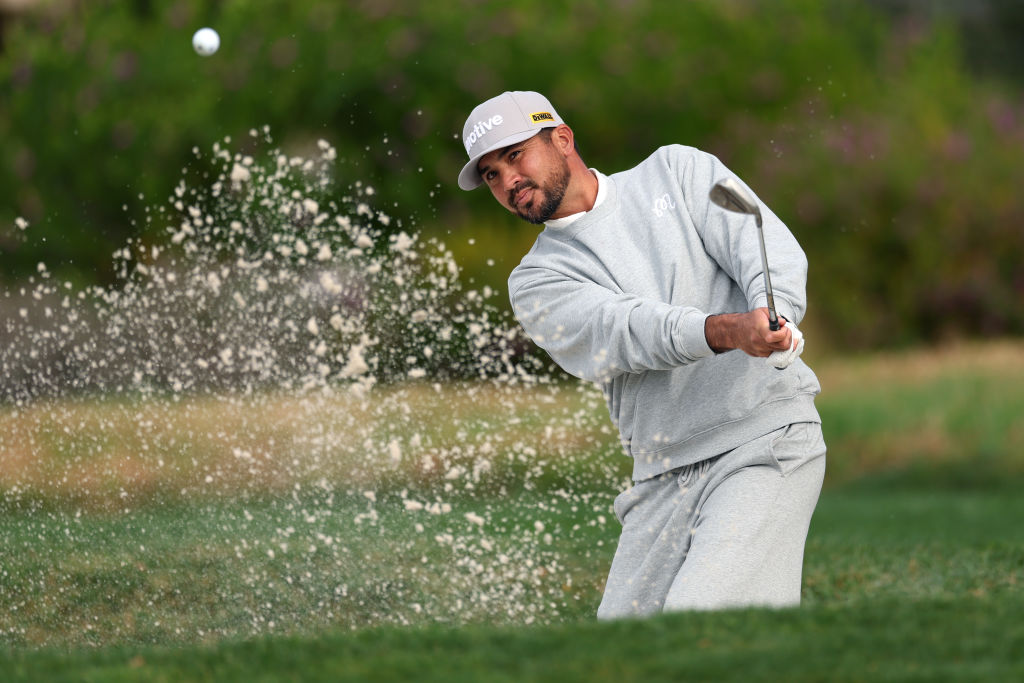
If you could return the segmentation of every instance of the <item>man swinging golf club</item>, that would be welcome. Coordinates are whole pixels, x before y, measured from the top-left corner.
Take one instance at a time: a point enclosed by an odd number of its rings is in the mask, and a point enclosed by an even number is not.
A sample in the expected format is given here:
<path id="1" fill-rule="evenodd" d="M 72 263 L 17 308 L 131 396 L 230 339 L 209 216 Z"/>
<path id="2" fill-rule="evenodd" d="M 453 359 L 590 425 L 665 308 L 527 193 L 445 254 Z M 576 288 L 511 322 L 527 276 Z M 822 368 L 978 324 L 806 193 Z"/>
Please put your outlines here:
<path id="1" fill-rule="evenodd" d="M 545 97 L 535 92 L 505 92 L 476 107 L 465 122 L 463 139 L 469 159 L 459 176 L 459 186 L 468 191 L 484 183 L 502 206 L 532 223 L 546 226 L 508 280 L 513 311 L 526 332 L 568 373 L 601 385 L 625 450 L 633 459 L 633 486 L 615 498 L 614 511 L 623 527 L 597 616 L 602 619 L 652 614 L 658 611 L 799 605 L 804 544 L 824 475 L 826 451 L 813 398 L 821 390 L 815 375 L 799 357 L 804 342 L 797 326 L 805 311 L 806 257 L 787 227 L 713 156 L 680 144 L 663 147 L 632 169 L 608 176 L 585 166 L 571 131 Z M 769 281 L 762 240 L 769 244 L 773 270 Z"/>

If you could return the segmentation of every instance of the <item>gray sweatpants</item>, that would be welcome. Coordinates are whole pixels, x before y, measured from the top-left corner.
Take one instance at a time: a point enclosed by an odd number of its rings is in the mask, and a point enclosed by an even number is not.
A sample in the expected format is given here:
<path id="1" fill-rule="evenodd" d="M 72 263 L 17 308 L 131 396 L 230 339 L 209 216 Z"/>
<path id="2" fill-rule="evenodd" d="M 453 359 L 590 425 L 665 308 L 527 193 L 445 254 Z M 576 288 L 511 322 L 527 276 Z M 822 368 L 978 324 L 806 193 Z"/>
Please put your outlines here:
<path id="1" fill-rule="evenodd" d="M 646 615 L 662 611 L 713 609 L 748 606 L 792 606 L 799 605 L 804 546 L 809 525 L 821 489 L 825 468 L 825 446 L 818 423 L 797 423 L 770 433 L 725 454 L 637 483 L 615 499 L 614 510 L 623 527 L 597 617 L 603 619 Z"/>

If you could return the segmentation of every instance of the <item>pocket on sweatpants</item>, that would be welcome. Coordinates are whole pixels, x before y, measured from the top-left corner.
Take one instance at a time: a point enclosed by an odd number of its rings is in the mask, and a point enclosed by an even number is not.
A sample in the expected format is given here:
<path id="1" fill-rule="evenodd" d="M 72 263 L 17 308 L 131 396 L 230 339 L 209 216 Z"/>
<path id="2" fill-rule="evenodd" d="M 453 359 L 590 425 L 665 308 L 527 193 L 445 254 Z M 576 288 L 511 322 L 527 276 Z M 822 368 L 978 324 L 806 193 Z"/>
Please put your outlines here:
<path id="1" fill-rule="evenodd" d="M 799 467 L 817 458 L 825 455 L 826 448 L 823 438 L 820 424 L 815 422 L 800 422 L 789 425 L 781 436 L 772 440 L 770 447 L 771 457 L 782 475 L 786 476 Z"/>
<path id="2" fill-rule="evenodd" d="M 642 499 L 641 489 L 647 481 L 643 482 L 635 483 L 616 497 L 613 502 L 613 512 L 621 525 L 625 526 L 625 521 L 628 514 Z"/>

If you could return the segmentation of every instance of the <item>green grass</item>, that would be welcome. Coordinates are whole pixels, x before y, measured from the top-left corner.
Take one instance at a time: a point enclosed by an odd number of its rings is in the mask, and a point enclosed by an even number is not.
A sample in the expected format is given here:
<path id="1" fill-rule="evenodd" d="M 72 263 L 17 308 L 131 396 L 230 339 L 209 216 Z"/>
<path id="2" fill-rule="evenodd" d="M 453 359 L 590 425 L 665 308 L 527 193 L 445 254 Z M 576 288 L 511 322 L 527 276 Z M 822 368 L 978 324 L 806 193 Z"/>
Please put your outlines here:
<path id="1" fill-rule="evenodd" d="M 827 481 L 833 485 L 857 480 L 866 474 L 886 476 L 903 487 L 941 488 L 1011 489 L 1024 479 L 1024 423 L 1020 419 L 1024 403 L 1024 350 L 1018 345 L 988 345 L 951 352 L 911 352 L 827 363 L 819 370 L 824 390 L 817 403 L 831 454 Z"/>
<path id="2" fill-rule="evenodd" d="M 0 633 L 7 646 L 102 646 L 114 643 L 186 645 L 268 633 L 312 632 L 326 627 L 364 627 L 382 623 L 425 624 L 438 619 L 462 623 L 544 621 L 584 618 L 594 612 L 599 594 L 599 568 L 608 564 L 616 533 L 616 522 L 588 525 L 560 498 L 525 492 L 502 502 L 465 499 L 445 515 L 407 515 L 396 501 L 378 500 L 376 520 L 352 521 L 368 508 L 347 497 L 327 508 L 324 497 L 263 500 L 196 507 L 160 506 L 118 515 L 77 516 L 58 510 L 0 515 L 0 571 L 5 589 L 0 595 Z M 468 511 L 488 518 L 482 528 L 463 518 Z M 542 519 L 551 543 L 533 526 Z M 438 543 L 437 535 L 450 535 L 451 541 Z M 474 558 L 475 566 L 455 563 Z"/>
<path id="3" fill-rule="evenodd" d="M 574 391 L 542 392 L 540 400 L 444 402 L 444 423 L 430 437 L 435 452 L 459 443 L 494 443 L 493 470 L 476 480 L 414 469 L 390 472 L 372 501 L 333 468 L 318 480 L 304 468 L 293 480 L 259 476 L 237 490 L 195 487 L 184 463 L 223 459 L 213 438 L 196 451 L 176 450 L 168 481 L 135 475 L 145 463 L 129 452 L 123 462 L 97 449 L 78 448 L 52 420 L 44 422 L 52 460 L 39 465 L 47 473 L 98 471 L 109 480 L 89 496 L 65 496 L 75 482 L 35 487 L 10 485 L 0 497 L 0 670 L 3 680 L 594 680 L 1011 680 L 1023 677 L 1024 498 L 1017 494 L 1024 478 L 1024 347 L 1004 343 L 979 349 L 891 355 L 816 364 L 826 391 L 819 401 L 829 447 L 829 475 L 807 539 L 802 608 L 661 616 L 645 621 L 598 624 L 593 619 L 619 528 L 609 508 L 626 464 L 601 426 L 600 405 Z M 122 407 L 88 414 L 90 426 L 132 416 Z M 406 500 L 451 505 L 440 514 L 405 509 Z M 291 434 L 266 421 L 262 434 L 281 443 Z M 481 456 L 456 453 L 447 462 L 469 466 Z M 542 413 L 552 416 L 555 432 L 544 434 Z M 179 429 L 193 417 L 170 414 Z"/>
<path id="4" fill-rule="evenodd" d="M 313 624 L 307 616 L 298 635 L 243 640 L 217 632 L 216 610 L 206 603 L 223 596 L 226 568 L 196 556 L 183 556 L 169 568 L 188 576 L 193 591 L 161 606 L 184 616 L 182 628 L 200 623 L 214 632 L 206 643 L 159 647 L 142 643 L 175 642 L 175 636 L 147 638 L 141 630 L 133 647 L 123 633 L 104 634 L 110 644 L 96 651 L 76 646 L 70 653 L 51 647 L 38 650 L 17 648 L 0 655 L 0 670 L 9 671 L 9 680 L 281 680 L 301 671 L 303 680 L 626 680 L 630 679 L 675 680 L 684 673 L 708 680 L 1010 680 L 1022 674 L 1018 653 L 1024 642 L 1019 614 L 1024 605 L 1024 535 L 1016 521 L 1024 517 L 1024 505 L 1015 496 L 946 492 L 869 493 L 856 488 L 826 493 L 816 515 L 807 552 L 804 608 L 779 612 L 753 611 L 704 615 L 678 615 L 627 624 L 593 624 L 590 616 L 597 597 L 596 586 L 575 612 L 553 626 L 502 628 L 479 624 L 452 629 L 429 624 L 416 629 L 375 627 L 353 632 L 334 624 Z M 117 621 L 134 595 L 149 595 L 160 574 L 125 568 L 72 579 L 88 585 L 80 599 L 82 614 Z M 285 619 L 289 600 L 315 605 L 312 594 L 297 589 L 291 595 L 279 589 L 274 613 Z M 224 528 L 208 510 L 209 526 L 179 541 L 184 549 Z M 115 567 L 124 565 L 112 546 L 95 549 Z M 594 534 L 594 539 L 614 536 L 613 529 Z M 330 586 L 314 587 L 314 592 L 328 593 Z M 169 518 L 166 542 L 175 524 Z M 196 641 L 192 633 L 177 641 Z M 595 554 L 592 564 L 605 565 Z"/>
<path id="5" fill-rule="evenodd" d="M 942 491 L 926 492 L 885 488 L 870 492 L 859 486 L 825 493 L 812 521 L 805 557 L 804 596 L 807 605 L 861 604 L 877 600 L 942 600 L 954 602 L 968 596 L 983 599 L 1024 598 L 1024 526 L 1024 501 L 1016 494 Z"/>
<path id="6" fill-rule="evenodd" d="M 318 680 L 329 681 L 550 681 L 697 680 L 792 681 L 937 680 L 966 681 L 1019 680 L 1024 668 L 1018 654 L 1024 646 L 1024 626 L 1019 618 L 1024 602 L 1019 595 L 1010 600 L 878 600 L 852 607 L 823 607 L 775 612 L 750 610 L 703 614 L 675 614 L 647 620 L 605 624 L 582 623 L 523 629 L 486 627 L 454 629 L 434 626 L 422 629 L 375 628 L 353 633 L 331 632 L 309 637 L 264 638 L 189 649 L 116 647 L 98 651 L 20 653 L 1 660 L 10 680 L 127 681 L 233 681 Z"/>

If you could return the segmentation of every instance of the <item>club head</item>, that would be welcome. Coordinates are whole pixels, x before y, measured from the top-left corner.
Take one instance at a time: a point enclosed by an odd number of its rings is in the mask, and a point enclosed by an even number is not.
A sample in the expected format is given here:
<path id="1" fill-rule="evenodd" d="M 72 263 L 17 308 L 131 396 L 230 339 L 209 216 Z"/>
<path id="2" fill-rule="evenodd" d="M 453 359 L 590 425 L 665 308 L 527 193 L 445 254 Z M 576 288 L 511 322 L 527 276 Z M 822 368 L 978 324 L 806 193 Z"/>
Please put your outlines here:
<path id="1" fill-rule="evenodd" d="M 754 196 L 733 178 L 726 178 L 714 184 L 709 195 L 711 200 L 720 207 L 730 211 L 752 215 L 756 217 L 758 226 L 761 226 L 761 214 L 759 206 Z"/>

